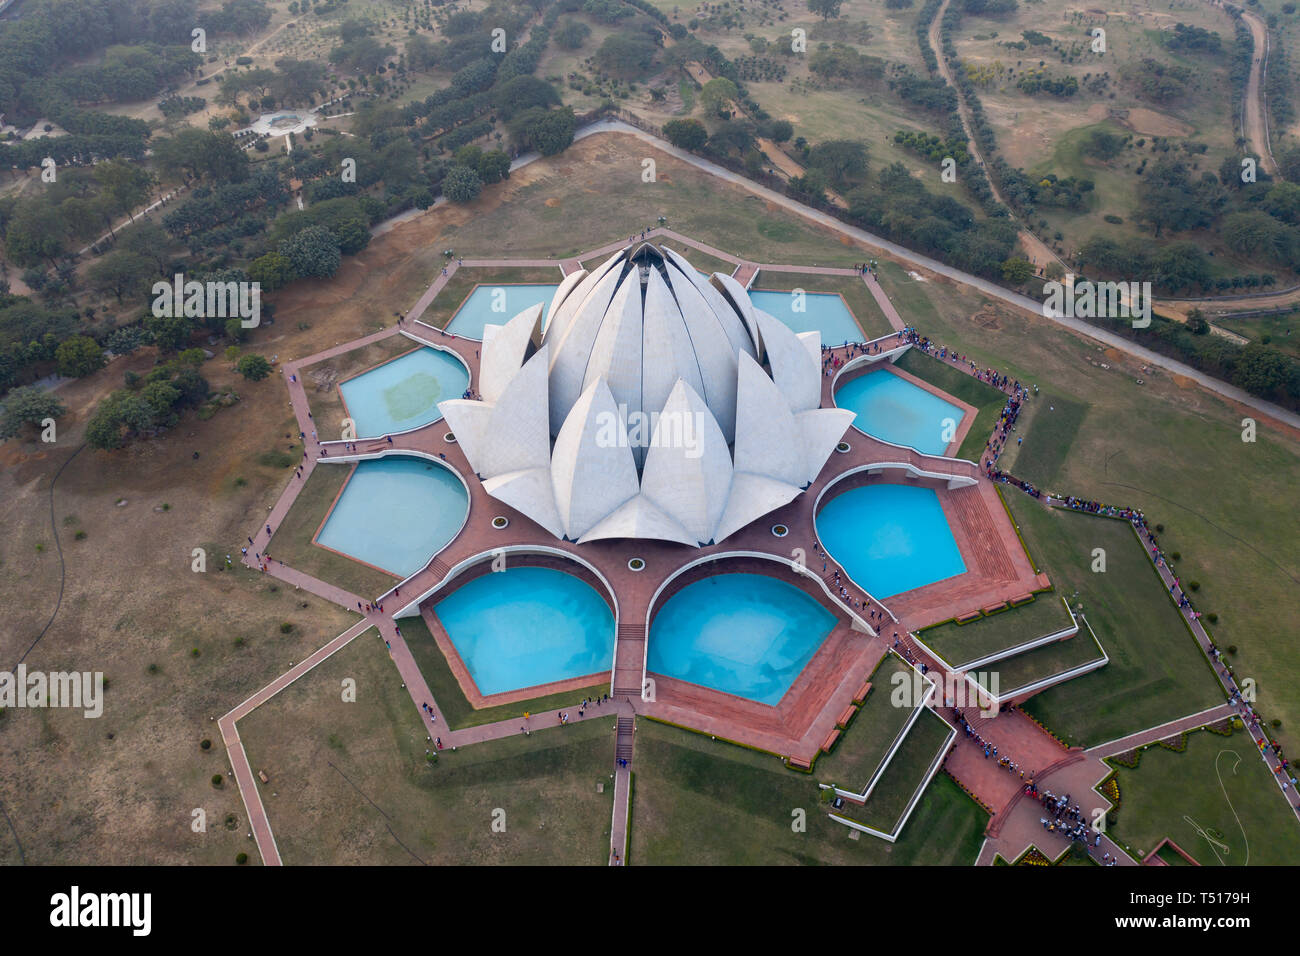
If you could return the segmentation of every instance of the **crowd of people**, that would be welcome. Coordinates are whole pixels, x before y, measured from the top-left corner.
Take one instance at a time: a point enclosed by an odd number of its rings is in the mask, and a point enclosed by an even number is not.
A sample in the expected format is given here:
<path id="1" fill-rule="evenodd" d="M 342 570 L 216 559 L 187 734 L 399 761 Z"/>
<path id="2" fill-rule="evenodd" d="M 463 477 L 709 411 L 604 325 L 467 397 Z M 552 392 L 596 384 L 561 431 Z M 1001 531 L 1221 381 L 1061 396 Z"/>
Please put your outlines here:
<path id="1" fill-rule="evenodd" d="M 999 755 L 997 746 L 980 735 L 969 722 L 960 709 L 952 707 L 954 718 L 967 737 L 983 750 L 985 759 L 996 759 L 999 766 L 1012 774 L 1019 774 L 1021 780 L 1027 780 L 1032 788 L 1034 771 L 1026 771 L 1022 766 L 1005 753 Z"/>
<path id="2" fill-rule="evenodd" d="M 1049 789 L 1040 793 L 1032 783 L 1026 787 L 1026 793 L 1037 798 L 1046 815 L 1039 818 L 1044 830 L 1065 836 L 1072 842 L 1078 842 L 1087 847 L 1095 848 L 1100 846 L 1102 835 L 1090 826 L 1078 804 L 1071 804 L 1070 795 L 1056 796 Z M 1119 861 L 1108 853 L 1103 856 L 1103 865 L 1113 865 Z"/>

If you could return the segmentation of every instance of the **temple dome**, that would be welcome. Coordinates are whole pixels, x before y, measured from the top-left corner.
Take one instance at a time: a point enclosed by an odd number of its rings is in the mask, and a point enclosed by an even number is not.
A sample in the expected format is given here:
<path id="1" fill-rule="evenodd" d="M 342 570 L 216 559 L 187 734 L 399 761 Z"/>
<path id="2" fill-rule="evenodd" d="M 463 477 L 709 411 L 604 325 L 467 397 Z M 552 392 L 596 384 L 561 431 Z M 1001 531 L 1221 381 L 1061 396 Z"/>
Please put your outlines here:
<path id="1" fill-rule="evenodd" d="M 721 539 L 794 498 L 818 473 L 854 415 L 848 411 L 821 407 L 820 334 L 796 333 L 752 304 L 743 286 L 728 274 L 701 275 L 684 257 L 665 247 L 642 243 L 628 246 L 590 272 L 579 270 L 565 278 L 554 294 L 543 332 L 540 305 L 523 311 L 504 325 L 485 327 L 478 387 L 481 400 L 450 400 L 439 405 L 487 492 L 526 514 L 557 537 L 580 541 L 639 536 L 700 546 Z"/>

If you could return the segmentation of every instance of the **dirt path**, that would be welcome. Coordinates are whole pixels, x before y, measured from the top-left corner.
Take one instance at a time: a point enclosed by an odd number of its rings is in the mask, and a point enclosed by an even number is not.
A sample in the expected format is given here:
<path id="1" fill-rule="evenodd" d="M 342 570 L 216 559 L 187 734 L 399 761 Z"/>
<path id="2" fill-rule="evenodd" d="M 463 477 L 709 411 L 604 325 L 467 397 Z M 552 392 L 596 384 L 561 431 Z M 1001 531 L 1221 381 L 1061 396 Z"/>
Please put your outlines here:
<path id="1" fill-rule="evenodd" d="M 1267 68 L 1270 42 L 1266 25 L 1256 14 L 1243 9 L 1242 17 L 1251 32 L 1254 43 L 1251 69 L 1248 80 L 1243 107 L 1243 122 L 1244 132 L 1253 150 L 1260 158 L 1260 164 L 1264 171 L 1276 177 L 1278 169 L 1271 150 L 1271 140 L 1262 88 Z"/>
<path id="2" fill-rule="evenodd" d="M 972 157 L 985 172 L 995 200 L 1010 210 L 1010 206 L 1005 200 L 992 176 L 988 174 L 988 168 L 972 132 L 972 119 L 969 109 L 954 80 L 950 67 L 943 54 L 940 37 L 941 23 L 951 0 L 944 0 L 929 27 L 928 42 L 937 59 L 940 74 L 957 95 L 959 113 Z M 1069 268 L 1049 246 L 1021 224 L 1015 214 L 1011 212 L 1011 219 L 1018 225 L 1018 238 L 1023 251 L 1038 273 L 1042 274 L 1048 265 L 1054 262 L 1059 264 L 1069 272 Z"/>

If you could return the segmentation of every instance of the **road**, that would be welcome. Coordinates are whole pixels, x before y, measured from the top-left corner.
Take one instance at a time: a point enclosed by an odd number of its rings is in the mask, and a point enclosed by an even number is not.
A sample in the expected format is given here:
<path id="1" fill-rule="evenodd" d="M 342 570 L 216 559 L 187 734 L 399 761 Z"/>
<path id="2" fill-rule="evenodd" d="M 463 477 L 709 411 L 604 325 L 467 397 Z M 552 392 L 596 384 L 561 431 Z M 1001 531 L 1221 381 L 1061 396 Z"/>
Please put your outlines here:
<path id="1" fill-rule="evenodd" d="M 684 162 L 712 175 L 741 187 L 786 210 L 864 245 L 875 248 L 897 260 L 974 288 L 988 297 L 1041 317 L 1042 305 L 1031 298 L 918 253 L 800 203 L 786 195 L 755 183 L 745 177 L 678 148 L 663 140 L 619 120 L 606 119 L 579 130 L 576 139 L 609 132 L 631 135 Z M 1139 359 L 1145 363 L 1184 377 L 1216 394 L 1293 428 L 1300 429 L 1300 415 L 1253 395 L 1180 362 L 1078 319 L 1051 316 L 1052 321 L 1074 332 Z M 521 157 L 520 165 L 534 157 Z"/>

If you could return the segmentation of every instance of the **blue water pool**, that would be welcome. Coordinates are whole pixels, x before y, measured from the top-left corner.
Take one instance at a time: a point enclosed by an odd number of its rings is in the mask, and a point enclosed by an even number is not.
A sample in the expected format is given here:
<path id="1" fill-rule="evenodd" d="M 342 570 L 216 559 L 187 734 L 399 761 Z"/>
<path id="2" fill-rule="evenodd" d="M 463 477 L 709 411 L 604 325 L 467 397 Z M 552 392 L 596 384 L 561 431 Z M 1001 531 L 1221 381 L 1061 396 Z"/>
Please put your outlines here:
<path id="1" fill-rule="evenodd" d="M 798 301 L 790 291 L 750 291 L 750 299 L 756 307 L 770 314 L 798 333 L 816 330 L 820 332 L 823 345 L 838 346 L 848 342 L 861 342 L 866 340 L 855 319 L 839 295 L 822 293 L 805 293 L 802 302 L 802 311 L 795 311 Z"/>
<path id="2" fill-rule="evenodd" d="M 520 567 L 486 574 L 467 583 L 436 604 L 434 610 L 481 693 L 488 695 L 609 671 L 612 666 L 615 631 L 613 614 L 603 598 L 593 588 L 575 576 L 550 568 Z"/>
<path id="3" fill-rule="evenodd" d="M 836 616 L 803 591 L 777 579 L 760 575 L 732 573 L 705 578 L 687 585 L 664 602 L 651 624 L 647 670 L 773 706 L 777 704 L 832 630 Z"/>
<path id="4" fill-rule="evenodd" d="M 340 386 L 349 416 L 354 420 L 357 437 L 379 437 L 438 421 L 442 416 L 437 407 L 437 402 L 461 397 L 468 385 L 468 373 L 458 359 L 446 352 L 431 348 L 420 348 L 347 381 Z"/>
<path id="5" fill-rule="evenodd" d="M 836 405 L 855 412 L 854 427 L 870 435 L 895 444 L 908 446 L 929 454 L 944 455 L 964 416 L 963 410 L 926 390 L 885 369 L 880 369 L 853 378 L 838 387 L 835 394 Z"/>
<path id="6" fill-rule="evenodd" d="M 548 318 L 549 305 L 558 284 L 521 284 L 513 285 L 501 284 L 497 285 L 480 285 L 475 288 L 458 310 L 447 327 L 448 331 L 461 336 L 478 340 L 483 339 L 483 326 L 491 324 L 502 325 L 521 312 L 538 303 L 546 303 L 543 313 L 543 326 Z"/>
<path id="7" fill-rule="evenodd" d="M 879 600 L 966 572 L 966 568 L 935 491 L 927 488 L 892 484 L 870 484 L 846 491 L 827 502 L 816 516 L 816 530 L 824 547 L 854 581 Z"/>
<path id="8" fill-rule="evenodd" d="M 359 462 L 317 537 L 316 542 L 404 578 L 418 571 L 459 532 L 468 510 L 468 496 L 459 479 L 449 469 L 418 457 L 394 456 Z"/>

